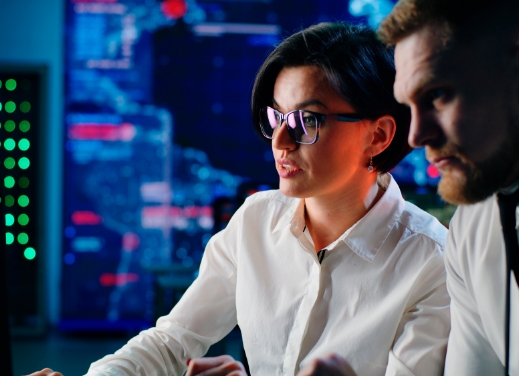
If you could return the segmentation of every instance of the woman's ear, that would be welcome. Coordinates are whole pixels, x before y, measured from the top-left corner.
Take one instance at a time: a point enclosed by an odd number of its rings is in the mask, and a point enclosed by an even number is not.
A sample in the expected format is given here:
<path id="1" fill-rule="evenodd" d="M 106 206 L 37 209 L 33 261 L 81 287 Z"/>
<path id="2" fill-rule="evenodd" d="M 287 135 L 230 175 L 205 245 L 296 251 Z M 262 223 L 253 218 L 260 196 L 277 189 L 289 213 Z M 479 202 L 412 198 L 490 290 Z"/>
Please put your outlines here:
<path id="1" fill-rule="evenodd" d="M 391 143 L 395 135 L 396 129 L 396 123 L 393 117 L 389 115 L 385 115 L 375 120 L 372 124 L 372 139 L 370 147 L 370 152 L 372 153 L 373 157 L 383 152 Z"/>

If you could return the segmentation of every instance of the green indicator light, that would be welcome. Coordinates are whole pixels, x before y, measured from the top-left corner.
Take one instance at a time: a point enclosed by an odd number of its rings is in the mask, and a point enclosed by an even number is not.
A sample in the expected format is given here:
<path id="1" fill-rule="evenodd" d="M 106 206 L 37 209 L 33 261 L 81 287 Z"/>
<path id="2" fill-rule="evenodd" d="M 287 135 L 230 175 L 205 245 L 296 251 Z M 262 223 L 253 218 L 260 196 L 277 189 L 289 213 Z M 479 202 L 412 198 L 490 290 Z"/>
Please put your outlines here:
<path id="1" fill-rule="evenodd" d="M 18 144 L 19 149 L 23 151 L 27 151 L 30 147 L 30 141 L 24 138 L 20 140 Z"/>
<path id="2" fill-rule="evenodd" d="M 19 167 L 22 169 L 27 169 L 30 165 L 30 160 L 26 157 L 22 157 L 18 162 Z"/>
<path id="3" fill-rule="evenodd" d="M 28 113 L 30 111 L 31 107 L 30 103 L 26 101 L 25 101 L 20 104 L 20 110 L 24 113 Z"/>
<path id="4" fill-rule="evenodd" d="M 5 198 L 5 205 L 8 207 L 10 207 L 14 205 L 14 201 L 15 201 L 13 196 L 9 195 L 8 194 Z"/>
<path id="5" fill-rule="evenodd" d="M 16 89 L 17 84 L 15 80 L 13 79 L 9 79 L 5 82 L 5 86 L 7 90 L 12 91 Z"/>
<path id="6" fill-rule="evenodd" d="M 18 216 L 18 223 L 23 226 L 27 225 L 29 222 L 29 218 L 26 214 L 22 214 Z M 13 218 L 13 224 L 14 222 L 14 216 Z"/>
<path id="7" fill-rule="evenodd" d="M 10 138 L 9 138 L 4 141 L 4 148 L 9 151 L 11 151 L 15 148 L 16 144 L 14 140 Z"/>
<path id="8" fill-rule="evenodd" d="M 20 233 L 17 237 L 17 239 L 19 243 L 24 245 L 28 243 L 29 239 L 28 235 L 25 233 Z M 14 236 L 12 237 L 14 238 Z M 14 239 L 12 240 L 14 241 Z"/>
<path id="9" fill-rule="evenodd" d="M 29 131 L 30 127 L 30 123 L 26 120 L 24 120 L 20 122 L 19 127 L 22 132 L 25 132 Z"/>
<path id="10" fill-rule="evenodd" d="M 33 247 L 29 247 L 25 249 L 24 253 L 24 257 L 28 260 L 33 260 L 36 256 L 36 252 Z"/>
<path id="11" fill-rule="evenodd" d="M 18 182 L 19 186 L 22 188 L 27 188 L 29 185 L 29 179 L 26 177 L 21 177 Z"/>
<path id="12" fill-rule="evenodd" d="M 10 101 L 9 101 L 5 103 L 5 111 L 9 113 L 13 113 L 16 109 L 16 104 L 14 102 Z"/>
<path id="13" fill-rule="evenodd" d="M 0 112 L 2 109 L 2 103 L 0 101 Z"/>
<path id="14" fill-rule="evenodd" d="M 21 195 L 18 199 L 18 203 L 21 207 L 25 207 L 28 206 L 29 202 L 29 198 L 25 195 Z"/>
<path id="15" fill-rule="evenodd" d="M 0 89 L 2 86 L 2 81 L 0 79 Z"/>
<path id="16" fill-rule="evenodd" d="M 15 160 L 11 157 L 7 157 L 4 162 L 4 166 L 8 169 L 10 169 L 14 168 L 15 164 L 16 164 Z"/>
<path id="17" fill-rule="evenodd" d="M 6 226 L 11 226 L 13 225 L 15 220 L 13 215 L 11 214 L 6 214 L 5 217 L 5 222 Z"/>
<path id="18" fill-rule="evenodd" d="M 14 241 L 14 235 L 12 233 L 8 232 L 6 232 L 6 244 L 9 245 L 13 243 Z"/>
<path id="19" fill-rule="evenodd" d="M 14 122 L 15 121 L 9 120 L 5 122 L 4 127 L 7 132 L 11 132 L 15 130 L 16 126 Z"/>
<path id="20" fill-rule="evenodd" d="M 12 176 L 8 176 L 4 178 L 4 185 L 6 188 L 10 188 L 14 187 L 15 181 L 15 180 Z"/>

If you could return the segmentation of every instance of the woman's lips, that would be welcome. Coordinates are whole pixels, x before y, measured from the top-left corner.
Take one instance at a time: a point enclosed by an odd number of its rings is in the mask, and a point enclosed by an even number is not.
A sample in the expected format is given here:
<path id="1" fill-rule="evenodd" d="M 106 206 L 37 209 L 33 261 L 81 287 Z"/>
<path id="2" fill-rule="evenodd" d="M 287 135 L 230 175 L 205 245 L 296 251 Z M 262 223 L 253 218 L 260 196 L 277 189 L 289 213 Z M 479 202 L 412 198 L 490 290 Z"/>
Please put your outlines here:
<path id="1" fill-rule="evenodd" d="M 297 163 L 291 160 L 287 159 L 277 159 L 276 162 L 276 166 L 278 173 L 281 178 L 290 178 L 298 174 L 302 171 L 303 171 L 297 164 Z"/>

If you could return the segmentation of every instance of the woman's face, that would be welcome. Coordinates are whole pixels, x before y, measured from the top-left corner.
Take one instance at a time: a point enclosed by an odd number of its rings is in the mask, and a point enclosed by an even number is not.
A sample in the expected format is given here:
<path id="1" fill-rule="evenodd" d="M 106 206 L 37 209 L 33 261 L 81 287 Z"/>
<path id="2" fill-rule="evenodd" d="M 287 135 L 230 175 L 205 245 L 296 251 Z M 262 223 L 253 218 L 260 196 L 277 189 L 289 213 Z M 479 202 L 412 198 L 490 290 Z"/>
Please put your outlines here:
<path id="1" fill-rule="evenodd" d="M 373 182 L 372 174 L 367 171 L 370 155 L 370 144 L 372 140 L 372 134 L 369 130 L 370 121 L 348 122 L 341 122 L 330 116 L 321 125 L 318 142 L 311 145 L 297 144 L 288 134 L 285 121 L 274 134 L 272 147 L 278 173 L 280 177 L 280 190 L 285 196 L 302 198 L 319 197 L 331 197 L 352 193 L 369 181 Z M 327 114 L 352 114 L 356 111 L 331 86 L 320 68 L 312 66 L 284 67 L 276 79 L 273 96 L 273 107 L 285 114 L 294 110 L 307 110 Z"/>

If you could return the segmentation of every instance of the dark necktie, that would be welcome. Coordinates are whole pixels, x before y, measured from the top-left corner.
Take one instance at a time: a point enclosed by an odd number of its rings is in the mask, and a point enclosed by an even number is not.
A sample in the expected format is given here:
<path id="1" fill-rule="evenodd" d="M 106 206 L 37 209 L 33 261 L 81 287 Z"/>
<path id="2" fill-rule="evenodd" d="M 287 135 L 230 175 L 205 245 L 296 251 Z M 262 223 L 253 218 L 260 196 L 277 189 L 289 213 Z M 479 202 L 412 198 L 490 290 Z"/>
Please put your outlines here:
<path id="1" fill-rule="evenodd" d="M 519 201 L 519 189 L 514 194 L 510 195 L 498 194 L 498 202 L 506 251 L 506 296 L 505 319 L 505 375 L 509 376 L 509 359 L 510 329 L 510 275 L 512 270 L 516 281 L 519 285 L 519 246 L 516 227 L 516 208 Z"/>

